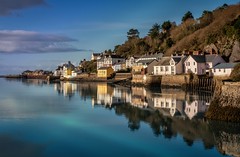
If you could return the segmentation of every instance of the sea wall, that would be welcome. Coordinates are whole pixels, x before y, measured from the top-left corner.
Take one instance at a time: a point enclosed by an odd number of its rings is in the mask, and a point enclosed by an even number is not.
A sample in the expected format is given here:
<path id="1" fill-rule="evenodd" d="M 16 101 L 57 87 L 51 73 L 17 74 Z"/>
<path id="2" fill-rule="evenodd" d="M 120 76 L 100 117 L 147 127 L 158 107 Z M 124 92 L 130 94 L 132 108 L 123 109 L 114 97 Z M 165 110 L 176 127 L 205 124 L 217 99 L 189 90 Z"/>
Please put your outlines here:
<path id="1" fill-rule="evenodd" d="M 221 120 L 235 122 L 240 122 L 240 82 L 227 82 L 217 81 L 214 97 L 207 112 L 205 116 L 210 119 Z"/>
<path id="2" fill-rule="evenodd" d="M 190 76 L 188 75 L 164 75 L 163 77 L 162 75 L 161 84 L 163 86 L 171 86 L 184 87 L 188 84 L 190 80 Z"/>

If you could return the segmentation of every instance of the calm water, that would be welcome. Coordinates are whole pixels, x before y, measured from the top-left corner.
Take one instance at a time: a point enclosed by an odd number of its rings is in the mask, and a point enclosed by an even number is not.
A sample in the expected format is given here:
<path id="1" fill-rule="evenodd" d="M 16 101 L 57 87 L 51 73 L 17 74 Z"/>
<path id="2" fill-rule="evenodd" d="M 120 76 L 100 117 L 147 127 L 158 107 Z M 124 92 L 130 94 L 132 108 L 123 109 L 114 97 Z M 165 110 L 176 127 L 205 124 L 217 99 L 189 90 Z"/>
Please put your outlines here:
<path id="1" fill-rule="evenodd" d="M 228 123 L 207 121 L 203 119 L 203 114 L 208 108 L 211 95 L 191 95 L 179 90 L 150 90 L 138 87 L 130 89 L 112 85 L 92 83 L 67 83 L 51 84 L 38 80 L 10 80 L 0 79 L 0 157 L 71 157 L 90 156 L 149 157 L 189 156 L 200 157 L 211 157 L 228 155 L 231 156 L 240 156 L 240 125 Z"/>

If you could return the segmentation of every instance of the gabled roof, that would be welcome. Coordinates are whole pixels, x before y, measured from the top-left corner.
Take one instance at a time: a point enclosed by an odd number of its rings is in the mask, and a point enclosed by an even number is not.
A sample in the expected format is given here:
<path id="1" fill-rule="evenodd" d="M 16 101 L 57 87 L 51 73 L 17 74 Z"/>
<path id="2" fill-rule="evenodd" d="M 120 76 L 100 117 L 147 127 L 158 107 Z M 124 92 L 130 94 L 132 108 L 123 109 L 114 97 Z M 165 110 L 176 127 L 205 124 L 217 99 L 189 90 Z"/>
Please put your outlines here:
<path id="1" fill-rule="evenodd" d="M 206 59 L 204 55 L 191 55 L 192 58 L 198 63 L 205 63 L 206 61 Z"/>
<path id="2" fill-rule="evenodd" d="M 181 57 L 172 57 L 172 58 L 177 65 L 181 60 Z"/>
<path id="3" fill-rule="evenodd" d="M 97 70 L 106 70 L 110 68 L 113 68 L 111 67 L 102 67 Z"/>
<path id="4" fill-rule="evenodd" d="M 64 66 L 68 69 L 74 69 L 75 67 L 69 60 L 68 63 L 63 65 Z"/>
<path id="5" fill-rule="evenodd" d="M 157 53 L 155 54 L 143 56 L 139 57 L 142 58 L 161 58 L 163 55 L 163 53 Z"/>
<path id="6" fill-rule="evenodd" d="M 206 62 L 211 62 L 219 55 L 214 54 L 212 55 L 207 55 L 205 56 Z"/>
<path id="7" fill-rule="evenodd" d="M 119 55 L 103 55 L 108 58 L 109 57 L 114 58 L 118 58 L 125 59 Z"/>
<path id="8" fill-rule="evenodd" d="M 228 69 L 233 68 L 238 64 L 240 64 L 240 63 L 223 63 L 219 64 L 212 68 L 215 69 Z"/>
<path id="9" fill-rule="evenodd" d="M 96 56 L 100 56 L 102 54 L 100 53 L 94 53 L 91 55 Z"/>
<path id="10" fill-rule="evenodd" d="M 148 60 L 140 60 L 136 63 L 141 63 L 147 65 L 148 65 L 156 59 L 150 59 Z"/>
<path id="11" fill-rule="evenodd" d="M 170 63 L 171 57 L 162 57 L 158 64 L 157 63 L 158 67 L 160 65 L 161 66 L 170 65 Z"/>

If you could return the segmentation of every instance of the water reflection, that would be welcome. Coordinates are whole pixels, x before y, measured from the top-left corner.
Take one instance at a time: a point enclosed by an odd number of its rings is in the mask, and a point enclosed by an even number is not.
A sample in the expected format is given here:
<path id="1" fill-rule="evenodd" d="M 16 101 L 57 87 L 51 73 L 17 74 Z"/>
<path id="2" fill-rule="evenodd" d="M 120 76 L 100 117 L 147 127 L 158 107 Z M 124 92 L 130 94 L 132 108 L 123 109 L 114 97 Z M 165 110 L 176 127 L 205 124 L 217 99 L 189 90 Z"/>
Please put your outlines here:
<path id="1" fill-rule="evenodd" d="M 202 117 L 208 108 L 212 95 L 210 94 L 187 93 L 181 90 L 173 89 L 164 89 L 152 91 L 143 87 L 132 87 L 131 89 L 120 86 L 103 83 L 78 83 L 63 82 L 59 83 L 53 84 L 54 89 L 59 95 L 67 98 L 71 101 L 73 96 L 79 96 L 85 100 L 90 99 L 92 103 L 92 108 L 103 107 L 114 111 L 117 116 L 125 116 L 127 120 L 126 128 L 127 127 L 132 131 L 140 130 L 143 123 L 148 125 L 152 130 L 153 134 L 157 137 L 163 137 L 169 139 L 175 138 L 180 136 L 182 138 L 186 145 L 191 146 L 200 141 L 202 142 L 206 150 L 216 147 L 220 153 L 233 156 L 240 156 L 240 124 L 236 124 L 210 121 L 207 121 Z M 27 81 L 29 82 L 22 82 L 27 85 L 44 85 L 45 83 Z"/>

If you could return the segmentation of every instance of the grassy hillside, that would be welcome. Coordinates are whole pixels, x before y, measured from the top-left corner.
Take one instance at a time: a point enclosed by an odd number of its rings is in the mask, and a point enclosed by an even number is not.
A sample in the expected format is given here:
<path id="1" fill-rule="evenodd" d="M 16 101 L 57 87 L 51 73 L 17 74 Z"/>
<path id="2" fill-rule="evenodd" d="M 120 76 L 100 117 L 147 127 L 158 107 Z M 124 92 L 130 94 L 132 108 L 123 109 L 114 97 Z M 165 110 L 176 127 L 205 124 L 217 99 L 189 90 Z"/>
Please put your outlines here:
<path id="1" fill-rule="evenodd" d="M 185 17 L 188 15 L 183 15 L 183 20 L 181 24 L 177 25 L 176 26 L 175 22 L 166 21 L 161 24 L 154 24 L 149 30 L 148 35 L 143 38 L 139 38 L 139 32 L 135 29 L 131 29 L 127 34 L 128 40 L 124 43 L 120 45 L 117 45 L 113 51 L 106 51 L 109 53 L 113 52 L 124 57 L 135 55 L 140 55 L 159 52 L 163 52 L 167 56 L 178 51 L 182 52 L 184 50 L 203 50 L 207 45 L 214 44 L 217 48 L 219 53 L 228 57 L 229 58 L 232 52 L 234 45 L 236 41 L 240 41 L 240 4 L 233 5 L 229 6 L 225 4 L 212 11 L 203 11 L 202 16 L 198 18 L 193 18 L 193 16 Z"/>

